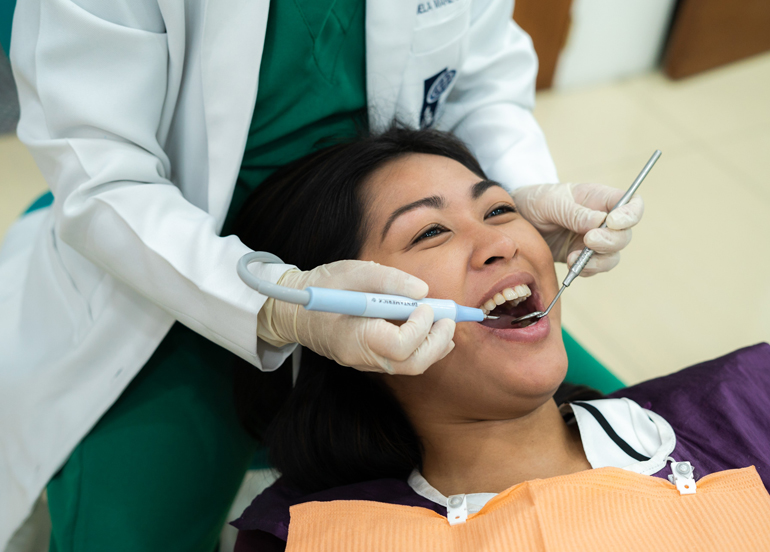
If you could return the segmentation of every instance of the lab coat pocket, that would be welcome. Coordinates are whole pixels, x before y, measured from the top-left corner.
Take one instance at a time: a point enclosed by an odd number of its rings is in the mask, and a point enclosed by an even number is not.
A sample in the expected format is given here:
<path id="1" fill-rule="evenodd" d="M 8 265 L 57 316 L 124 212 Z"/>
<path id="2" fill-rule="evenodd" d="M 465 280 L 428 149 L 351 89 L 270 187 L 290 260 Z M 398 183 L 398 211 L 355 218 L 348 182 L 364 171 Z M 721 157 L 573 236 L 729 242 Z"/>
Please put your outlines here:
<path id="1" fill-rule="evenodd" d="M 471 19 L 470 0 L 432 0 L 432 2 L 423 4 L 431 6 L 441 6 L 425 14 L 418 14 L 411 50 L 413 55 L 419 56 L 444 49 L 466 34 L 470 26 Z"/>
<path id="2" fill-rule="evenodd" d="M 72 255 L 63 251 L 71 249 L 57 237 L 53 228 L 45 234 L 46 245 L 45 252 L 49 262 L 45 264 L 49 270 L 48 277 L 52 280 L 49 301 L 58 303 L 58 308 L 62 311 L 60 318 L 69 318 L 72 324 L 71 329 L 71 335 L 75 342 L 79 342 L 85 335 L 92 324 L 93 320 L 87 300 L 79 290 L 71 271 L 74 267 L 68 268 L 68 264 L 72 264 Z M 99 271 L 92 264 L 81 257 L 81 259 L 91 265 L 92 270 Z M 65 255 L 70 258 L 65 262 Z"/>
<path id="3" fill-rule="evenodd" d="M 33 224 L 25 229 L 35 235 L 27 240 L 26 254 L 5 261 L 16 265 L 16 272 L 4 281 L 4 286 L 10 290 L 0 301 L 0 348 L 2 360 L 7 363 L 0 372 L 10 369 L 17 374 L 26 374 L 36 366 L 52 366 L 61 360 L 70 350 L 84 339 L 93 326 L 89 308 L 86 301 L 77 289 L 59 254 L 54 231 L 54 219 L 51 207 L 26 216 Z M 5 380 L 0 383 L 0 387 L 10 384 Z"/>
<path id="4" fill-rule="evenodd" d="M 440 118 L 445 101 L 456 81 L 467 53 L 467 44 L 471 20 L 470 3 L 466 2 L 452 16 L 434 25 L 417 27 L 414 33 L 412 50 L 407 60 L 403 81 L 397 104 L 397 116 L 399 120 L 412 126 L 422 128 L 434 126 Z"/>

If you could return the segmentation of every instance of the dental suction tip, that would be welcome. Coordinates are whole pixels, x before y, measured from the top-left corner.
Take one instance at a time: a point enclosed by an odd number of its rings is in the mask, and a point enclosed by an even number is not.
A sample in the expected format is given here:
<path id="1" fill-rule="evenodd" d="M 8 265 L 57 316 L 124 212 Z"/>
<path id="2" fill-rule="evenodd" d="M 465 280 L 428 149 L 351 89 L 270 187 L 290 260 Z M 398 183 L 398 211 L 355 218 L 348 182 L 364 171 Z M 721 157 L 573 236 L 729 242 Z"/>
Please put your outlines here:
<path id="1" fill-rule="evenodd" d="M 485 315 L 485 319 L 491 320 L 495 320 L 499 319 L 499 316 L 487 315 Z"/>

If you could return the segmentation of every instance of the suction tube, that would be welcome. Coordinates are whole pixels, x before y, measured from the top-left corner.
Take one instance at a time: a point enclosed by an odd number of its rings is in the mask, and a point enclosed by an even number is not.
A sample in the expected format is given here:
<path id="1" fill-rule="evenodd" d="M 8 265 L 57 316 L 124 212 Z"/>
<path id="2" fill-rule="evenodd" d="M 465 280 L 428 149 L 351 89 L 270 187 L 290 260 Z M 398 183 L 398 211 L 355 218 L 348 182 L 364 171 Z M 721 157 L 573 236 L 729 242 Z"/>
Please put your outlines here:
<path id="1" fill-rule="evenodd" d="M 275 255 L 265 252 L 251 252 L 240 258 L 237 267 L 237 272 L 242 281 L 247 285 L 262 294 L 285 302 L 306 306 L 310 301 L 310 293 L 306 290 L 299 290 L 282 286 L 262 280 L 253 275 L 248 269 L 248 265 L 255 262 L 283 264 L 283 261 Z"/>
<path id="2" fill-rule="evenodd" d="M 248 265 L 255 262 L 274 263 L 282 263 L 281 259 L 274 255 L 266 252 L 252 252 L 243 256 L 238 262 L 237 271 L 239 276 L 245 284 L 262 294 L 282 301 L 301 305 L 310 310 L 389 320 L 406 320 L 419 305 L 427 304 L 432 307 L 435 321 L 446 318 L 459 322 L 471 321 L 478 322 L 485 320 L 484 312 L 479 309 L 458 305 L 454 301 L 428 298 L 416 300 L 407 297 L 324 288 L 309 287 L 304 290 L 299 290 L 278 285 L 256 278 L 248 269 Z"/>

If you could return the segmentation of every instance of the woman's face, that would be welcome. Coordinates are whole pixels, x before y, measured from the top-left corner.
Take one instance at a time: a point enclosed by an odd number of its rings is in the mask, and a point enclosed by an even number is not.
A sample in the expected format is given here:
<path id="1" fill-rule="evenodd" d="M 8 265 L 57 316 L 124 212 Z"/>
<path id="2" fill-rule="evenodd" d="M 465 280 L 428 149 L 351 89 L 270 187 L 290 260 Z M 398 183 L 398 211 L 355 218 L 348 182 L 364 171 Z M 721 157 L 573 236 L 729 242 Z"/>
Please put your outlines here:
<path id="1" fill-rule="evenodd" d="M 384 165 L 370 177 L 363 189 L 366 208 L 367 234 L 360 258 L 401 269 L 424 280 L 430 286 L 429 297 L 451 299 L 464 306 L 481 307 L 497 294 L 524 284 L 530 288 L 533 296 L 517 309 L 544 310 L 558 290 L 551 252 L 539 233 L 516 212 L 510 195 L 499 185 L 484 180 L 456 161 L 435 155 L 411 154 Z M 527 328 L 515 329 L 508 323 L 498 322 L 500 329 L 473 322 L 458 323 L 454 338 L 456 346 L 451 353 L 420 376 L 401 376 L 384 378 L 408 410 L 413 405 L 480 419 L 501 419 L 530 412 L 548 400 L 565 377 L 567 361 L 560 330 L 560 307 L 558 303 L 547 317 Z"/>

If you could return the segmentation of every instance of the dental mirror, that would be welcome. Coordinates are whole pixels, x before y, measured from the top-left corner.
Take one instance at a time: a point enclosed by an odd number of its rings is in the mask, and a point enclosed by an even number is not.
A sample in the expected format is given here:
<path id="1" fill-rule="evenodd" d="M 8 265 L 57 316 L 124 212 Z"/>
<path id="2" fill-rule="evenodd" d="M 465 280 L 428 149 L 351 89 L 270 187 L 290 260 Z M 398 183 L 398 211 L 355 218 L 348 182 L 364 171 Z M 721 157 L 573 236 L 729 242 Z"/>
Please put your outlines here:
<path id="1" fill-rule="evenodd" d="M 556 302 L 564 291 L 581 272 L 593 255 L 595 251 L 585 247 L 576 261 L 570 269 L 564 280 L 561 288 L 546 310 L 544 312 L 536 311 L 517 318 L 511 321 L 511 325 L 516 325 L 520 327 L 525 327 L 534 323 L 548 314 L 554 306 Z M 661 150 L 656 150 L 627 191 L 617 203 L 610 212 L 611 212 L 627 204 L 658 159 L 662 154 Z M 606 217 L 605 220 L 599 228 L 606 228 Z"/>

